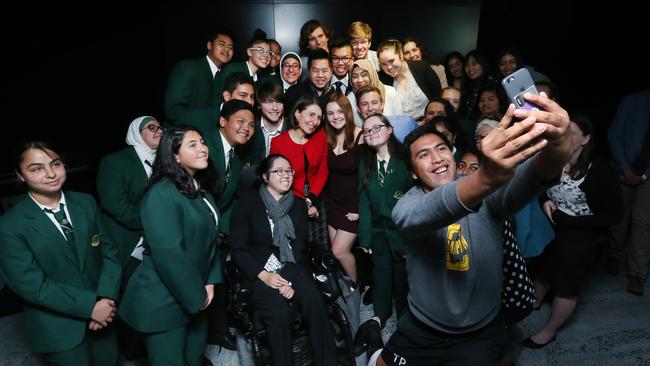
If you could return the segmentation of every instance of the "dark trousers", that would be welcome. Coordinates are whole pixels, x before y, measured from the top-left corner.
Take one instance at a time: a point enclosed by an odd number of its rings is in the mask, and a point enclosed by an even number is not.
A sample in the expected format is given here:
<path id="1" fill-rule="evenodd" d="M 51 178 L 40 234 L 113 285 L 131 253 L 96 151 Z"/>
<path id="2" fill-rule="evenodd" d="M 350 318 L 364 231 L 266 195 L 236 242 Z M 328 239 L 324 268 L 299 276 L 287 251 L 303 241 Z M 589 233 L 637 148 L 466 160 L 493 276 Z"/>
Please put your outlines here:
<path id="1" fill-rule="evenodd" d="M 400 255 L 392 251 L 389 247 L 388 241 L 383 237 L 374 236 L 373 239 L 373 251 L 372 255 L 374 286 L 373 289 L 373 304 L 374 314 L 380 318 L 383 326 L 392 313 L 392 301 L 395 300 L 395 306 L 398 318 L 402 315 L 407 307 L 407 302 L 408 286 L 405 265 L 405 259 Z"/>
<path id="2" fill-rule="evenodd" d="M 310 342 L 313 352 L 315 365 L 321 366 L 337 365 L 336 346 L 329 321 L 324 301 L 314 282 L 306 270 L 292 263 L 287 263 L 281 272 L 281 276 L 292 283 L 295 293 L 291 300 L 300 312 L 304 321 L 307 325 Z M 273 365 L 292 365 L 292 346 L 293 338 L 292 334 L 293 322 L 292 309 L 287 299 L 280 295 L 279 291 L 268 286 L 257 278 L 252 285 L 252 297 L 256 310 L 267 330 L 267 335 L 271 349 Z"/>
<path id="3" fill-rule="evenodd" d="M 87 330 L 84 338 L 81 343 L 72 349 L 60 352 L 50 353 L 44 355 L 48 365 L 63 366 L 115 366 L 117 362 L 117 356 L 116 329 L 114 325 L 110 325 L 107 327 L 98 331 Z"/>
<path id="4" fill-rule="evenodd" d="M 508 337 L 504 322 L 500 316 L 482 328 L 475 331 L 463 334 L 449 334 L 432 329 L 418 319 L 408 310 L 399 320 L 397 330 L 391 337 L 380 355 L 387 365 L 431 366 L 435 365 L 472 366 L 492 366 L 499 365 Z"/>
<path id="5" fill-rule="evenodd" d="M 214 299 L 206 310 L 208 314 L 208 344 L 216 344 L 228 334 L 228 302 L 230 298 L 228 281 L 223 281 L 222 283 L 214 285 Z M 226 262 L 226 257 L 230 250 L 225 242 L 219 250 L 222 270 L 225 268 Z M 226 278 L 225 274 L 222 272 L 222 278 Z"/>
<path id="6" fill-rule="evenodd" d="M 128 360 L 133 360 L 146 357 L 146 348 L 143 335 L 132 328 L 125 322 L 120 319 L 118 319 L 116 323 L 118 335 L 118 344 L 119 350 L 123 357 Z M 126 288 L 128 282 L 139 265 L 140 265 L 141 261 L 131 256 L 122 271 L 121 296 Z"/>

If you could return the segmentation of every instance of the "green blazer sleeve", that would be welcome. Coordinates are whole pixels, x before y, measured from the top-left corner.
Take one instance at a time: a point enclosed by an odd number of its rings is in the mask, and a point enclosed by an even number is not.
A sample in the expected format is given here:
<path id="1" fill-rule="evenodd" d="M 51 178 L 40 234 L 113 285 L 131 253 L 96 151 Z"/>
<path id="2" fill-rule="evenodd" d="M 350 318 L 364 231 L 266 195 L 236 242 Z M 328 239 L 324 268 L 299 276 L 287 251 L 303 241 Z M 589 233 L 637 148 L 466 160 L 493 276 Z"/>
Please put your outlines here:
<path id="1" fill-rule="evenodd" d="M 171 72 L 168 80 L 164 103 L 164 110 L 167 117 L 172 123 L 176 123 L 182 115 L 195 108 L 200 108 L 210 106 L 218 106 L 219 101 L 215 97 L 213 92 L 214 78 L 207 60 L 204 56 L 197 59 L 183 60 L 176 65 Z"/>
<path id="2" fill-rule="evenodd" d="M 112 240 L 108 234 L 98 208 L 93 198 L 92 203 L 94 210 L 94 215 L 97 225 L 100 244 L 102 262 L 101 266 L 101 270 L 97 284 L 97 296 L 101 298 L 108 298 L 118 300 L 122 265 L 118 257 L 118 251 Z M 91 237 L 91 246 L 94 239 Z"/>
<path id="3" fill-rule="evenodd" d="M 104 157 L 99 166 L 97 178 L 97 189 L 102 212 L 102 220 L 104 228 L 108 233 L 117 250 L 118 259 L 122 265 L 126 264 L 130 255 L 142 234 L 142 224 L 140 218 L 140 206 L 146 182 L 148 178 L 144 169 L 133 147 L 129 147 L 125 149 Z"/>
<path id="4" fill-rule="evenodd" d="M 365 173 L 365 161 L 361 160 L 359 167 L 358 177 L 359 181 L 358 183 L 359 195 L 359 220 L 358 233 L 360 246 L 367 248 L 371 248 L 371 225 L 372 215 L 367 191 L 368 187 L 363 181 L 363 176 Z"/>
<path id="5" fill-rule="evenodd" d="M 113 154 L 106 157 L 101 161 L 98 171 L 97 182 L 98 194 L 100 199 L 101 207 L 113 218 L 128 229 L 137 230 L 142 230 L 142 226 L 140 218 L 139 205 L 144 189 L 147 180 L 147 176 L 134 149 L 130 147 L 117 154 Z M 130 157 L 131 153 L 134 157 Z"/>
<path id="6" fill-rule="evenodd" d="M 183 207 L 186 203 L 172 196 L 170 189 L 152 189 L 143 202 L 141 210 L 142 220 L 145 232 L 147 244 L 150 248 L 152 260 L 156 271 L 165 286 L 182 307 L 189 313 L 193 314 L 198 312 L 202 306 L 207 295 L 205 288 L 205 282 L 196 267 L 188 257 L 183 247 L 191 245 L 185 242 L 184 233 Z M 176 189 L 171 182 L 162 188 Z"/>

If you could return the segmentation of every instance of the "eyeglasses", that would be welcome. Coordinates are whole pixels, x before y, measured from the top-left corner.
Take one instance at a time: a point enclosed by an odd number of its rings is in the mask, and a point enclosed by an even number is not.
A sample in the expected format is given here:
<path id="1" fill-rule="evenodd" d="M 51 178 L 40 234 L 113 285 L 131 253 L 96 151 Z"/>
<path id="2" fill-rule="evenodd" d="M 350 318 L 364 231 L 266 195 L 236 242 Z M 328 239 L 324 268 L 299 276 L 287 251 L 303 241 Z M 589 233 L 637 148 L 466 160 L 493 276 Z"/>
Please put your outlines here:
<path id="1" fill-rule="evenodd" d="M 292 168 L 286 169 L 282 168 L 278 168 L 280 169 L 277 169 L 269 171 L 269 173 L 275 173 L 280 177 L 284 176 L 286 174 L 289 176 L 293 176 L 295 172 Z"/>
<path id="2" fill-rule="evenodd" d="M 371 134 L 375 134 L 379 133 L 382 127 L 387 127 L 386 125 L 380 124 L 381 125 L 376 125 L 371 128 L 362 130 L 363 135 L 366 136 Z"/>
<path id="3" fill-rule="evenodd" d="M 333 57 L 331 58 L 333 63 L 338 63 L 338 62 L 346 64 L 350 62 L 352 59 L 352 57 Z"/>
<path id="4" fill-rule="evenodd" d="M 161 127 L 156 125 L 149 125 L 145 127 L 148 130 L 153 133 L 156 133 L 160 131 L 160 132 L 164 132 L 164 128 Z"/>
<path id="5" fill-rule="evenodd" d="M 300 65 L 298 64 L 291 64 L 283 63 L 281 66 L 284 68 L 294 70 L 296 70 L 300 68 Z"/>
<path id="6" fill-rule="evenodd" d="M 249 50 L 250 50 L 258 54 L 258 55 L 270 57 L 274 57 L 275 54 L 274 53 L 272 50 L 268 50 L 260 47 L 258 48 L 249 48 Z"/>

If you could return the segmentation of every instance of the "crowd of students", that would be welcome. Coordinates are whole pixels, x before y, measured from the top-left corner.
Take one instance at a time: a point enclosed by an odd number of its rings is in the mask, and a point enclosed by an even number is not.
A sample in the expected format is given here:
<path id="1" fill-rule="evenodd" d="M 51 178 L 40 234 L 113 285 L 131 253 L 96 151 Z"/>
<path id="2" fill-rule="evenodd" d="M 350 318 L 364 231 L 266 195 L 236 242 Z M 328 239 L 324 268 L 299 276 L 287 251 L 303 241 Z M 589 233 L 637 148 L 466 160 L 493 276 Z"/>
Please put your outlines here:
<path id="1" fill-rule="evenodd" d="M 233 35 L 220 31 L 209 38 L 205 57 L 180 61 L 169 74 L 164 102 L 164 120 L 145 115 L 132 121 L 126 135 L 127 148 L 102 158 L 97 177 L 98 206 L 91 196 L 62 189 L 67 176 L 59 150 L 41 141 L 31 141 L 16 150 L 16 172 L 28 195 L 0 218 L 0 267 L 8 285 L 25 300 L 25 330 L 28 347 L 55 365 L 116 365 L 119 337 L 123 357 L 147 355 L 150 365 L 201 365 L 207 343 L 236 349 L 228 324 L 228 289 L 223 280 L 223 261 L 230 256 L 251 287 L 254 304 L 268 333 L 273 363 L 287 366 L 291 359 L 291 303 L 295 303 L 307 323 L 315 365 L 337 365 L 335 347 L 323 300 L 304 265 L 304 248 L 313 246 L 332 251 L 355 291 L 371 293 L 374 316 L 361 327 L 383 328 L 395 309 L 399 325 L 384 349 L 373 349 L 370 362 L 382 365 L 456 364 L 491 365 L 506 361 L 507 328 L 541 305 L 547 290 L 554 289 L 550 316 L 544 327 L 523 342 L 533 350 L 549 344 L 575 308 L 581 285 L 606 229 L 619 223 L 624 208 L 619 185 L 624 184 L 626 212 L 636 213 L 617 227 L 616 244 L 630 231 L 633 240 L 628 291 L 641 295 L 648 263 L 646 172 L 650 163 L 648 138 L 627 145 L 617 136 L 639 140 L 619 125 L 635 114 L 636 125 L 647 129 L 648 110 L 620 111 L 609 138 L 620 173 L 594 154 L 593 126 L 587 116 L 567 113 L 558 103 L 558 88 L 544 75 L 530 68 L 542 95 L 525 95 L 540 110 L 515 110 L 506 99 L 499 80 L 524 66 L 516 49 L 503 48 L 493 72 L 483 51 L 450 52 L 441 65 L 428 62 L 421 42 L 414 38 L 384 40 L 373 50 L 372 28 L 362 21 L 351 23 L 344 37 L 336 37 L 318 20 L 309 20 L 300 31 L 300 52 L 282 52 L 282 45 L 257 29 L 247 46 L 245 62 L 233 63 Z M 520 283 L 503 280 L 512 269 L 510 256 L 520 258 Z M 513 286 L 531 293 L 519 300 L 508 297 Z M 516 241 L 515 253 L 504 253 L 505 241 Z M 358 265 L 358 258 L 370 255 L 371 266 Z M 647 92 L 637 98 L 647 102 Z"/>

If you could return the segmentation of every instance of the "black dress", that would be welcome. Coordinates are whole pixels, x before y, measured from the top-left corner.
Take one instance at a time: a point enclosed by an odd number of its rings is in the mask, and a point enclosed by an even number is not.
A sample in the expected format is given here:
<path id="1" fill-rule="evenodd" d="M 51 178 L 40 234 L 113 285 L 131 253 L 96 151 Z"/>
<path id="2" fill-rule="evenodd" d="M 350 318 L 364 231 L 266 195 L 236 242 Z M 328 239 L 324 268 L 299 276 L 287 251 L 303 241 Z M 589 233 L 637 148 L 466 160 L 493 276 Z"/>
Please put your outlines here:
<path id="1" fill-rule="evenodd" d="M 358 221 L 351 221 L 347 219 L 346 214 L 359 212 L 358 203 L 359 198 L 358 187 L 358 169 L 362 156 L 362 147 L 358 144 L 361 134 L 360 132 L 353 147 L 349 150 L 339 155 L 334 154 L 333 149 L 328 150 L 329 177 L 326 188 L 326 208 L 327 224 L 335 229 L 338 229 L 353 233 L 357 233 Z"/>

